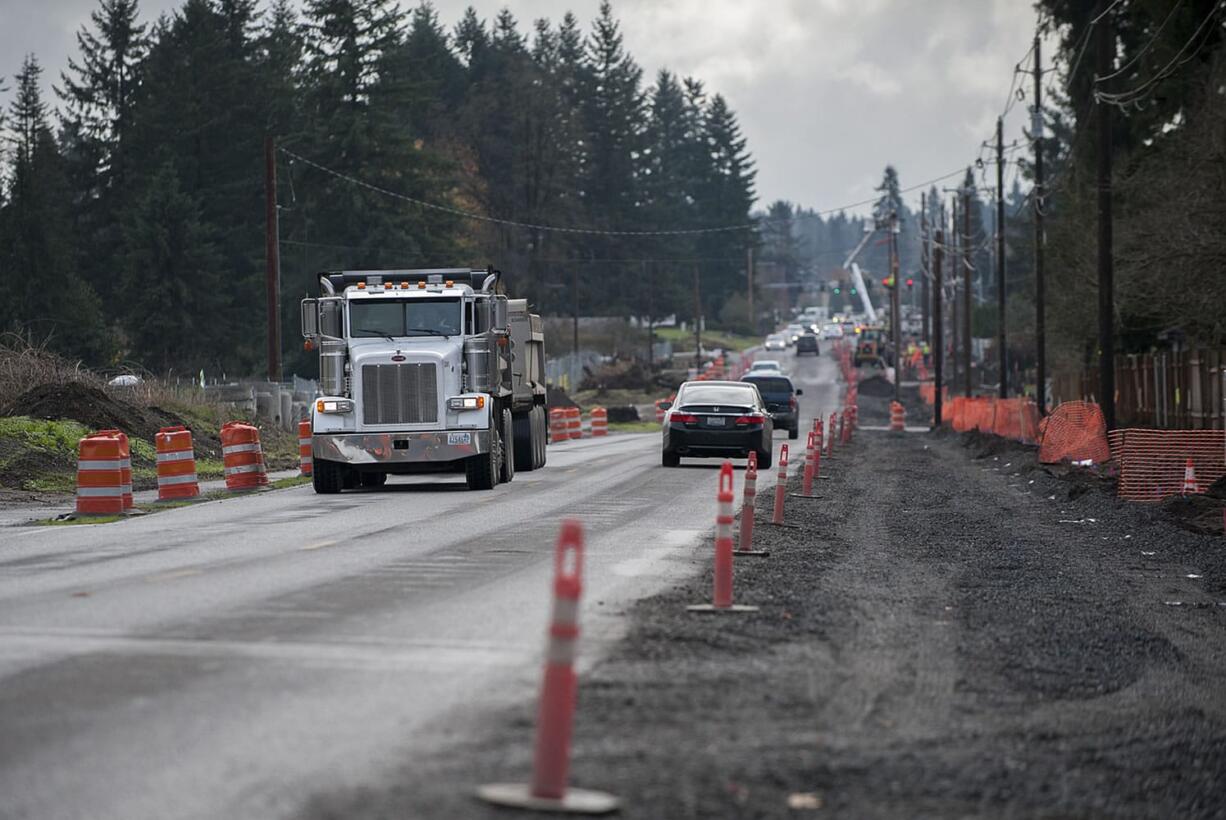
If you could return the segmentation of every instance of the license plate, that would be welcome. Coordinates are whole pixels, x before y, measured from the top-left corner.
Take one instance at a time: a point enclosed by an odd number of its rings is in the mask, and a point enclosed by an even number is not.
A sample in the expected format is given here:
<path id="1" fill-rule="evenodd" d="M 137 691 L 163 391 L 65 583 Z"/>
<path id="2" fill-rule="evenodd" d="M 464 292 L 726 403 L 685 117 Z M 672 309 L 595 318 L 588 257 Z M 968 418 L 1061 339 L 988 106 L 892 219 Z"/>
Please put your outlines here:
<path id="1" fill-rule="evenodd" d="M 708 426 L 726 426 L 726 419 L 723 417 L 708 417 L 706 420 Z"/>
<path id="2" fill-rule="evenodd" d="M 471 433 L 467 432 L 448 432 L 448 445 L 471 445 Z"/>

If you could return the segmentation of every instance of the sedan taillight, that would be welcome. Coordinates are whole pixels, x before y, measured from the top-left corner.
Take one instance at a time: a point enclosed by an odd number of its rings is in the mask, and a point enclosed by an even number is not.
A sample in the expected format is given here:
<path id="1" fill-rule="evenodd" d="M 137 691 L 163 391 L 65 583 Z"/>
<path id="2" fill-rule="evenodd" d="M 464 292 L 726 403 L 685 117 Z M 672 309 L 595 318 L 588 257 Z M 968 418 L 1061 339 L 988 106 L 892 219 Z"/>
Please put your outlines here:
<path id="1" fill-rule="evenodd" d="M 699 419 L 696 415 L 681 413 L 672 413 L 669 418 L 670 422 L 677 423 L 697 423 Z"/>
<path id="2" fill-rule="evenodd" d="M 753 415 L 744 415 L 739 417 L 735 420 L 735 424 L 739 426 L 742 425 L 763 424 L 765 420 L 765 416 L 755 414 Z"/>

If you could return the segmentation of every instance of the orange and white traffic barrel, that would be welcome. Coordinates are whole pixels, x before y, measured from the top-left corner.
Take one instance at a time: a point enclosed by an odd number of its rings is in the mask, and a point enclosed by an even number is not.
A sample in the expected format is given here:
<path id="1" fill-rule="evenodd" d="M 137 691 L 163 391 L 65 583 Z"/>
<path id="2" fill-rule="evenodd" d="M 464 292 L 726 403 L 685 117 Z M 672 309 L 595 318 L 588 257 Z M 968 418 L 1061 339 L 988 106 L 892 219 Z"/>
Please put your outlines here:
<path id="1" fill-rule="evenodd" d="M 268 484 L 261 448 L 258 428 L 243 422 L 229 422 L 221 428 L 221 438 L 226 486 L 228 490 L 243 490 L 254 489 Z"/>
<path id="2" fill-rule="evenodd" d="M 582 422 L 580 410 L 578 406 L 566 408 L 567 420 L 568 437 L 573 440 L 577 440 L 582 438 Z"/>
<path id="3" fill-rule="evenodd" d="M 98 435 L 109 435 L 117 438 L 120 444 L 123 499 L 124 509 L 131 509 L 134 505 L 132 485 L 132 474 L 129 439 L 123 431 L 116 429 L 100 430 Z"/>
<path id="4" fill-rule="evenodd" d="M 311 476 L 313 472 L 312 427 L 310 420 L 303 420 L 298 423 L 298 438 L 300 462 L 300 471 L 302 476 Z"/>
<path id="5" fill-rule="evenodd" d="M 182 426 L 173 426 L 160 429 L 155 438 L 157 465 L 158 497 L 160 501 L 198 497 L 199 491 L 191 432 Z"/>
<path id="6" fill-rule="evenodd" d="M 890 431 L 897 432 L 903 432 L 905 428 L 905 409 L 901 403 L 893 401 L 890 404 Z"/>
<path id="7" fill-rule="evenodd" d="M 608 415 L 606 409 L 598 406 L 593 408 L 590 413 L 590 425 L 592 437 L 600 437 L 607 436 L 608 432 Z"/>
<path id="8" fill-rule="evenodd" d="M 84 515 L 115 515 L 124 513 L 123 458 L 121 440 L 113 432 L 96 433 L 79 440 L 76 503 L 76 513 Z"/>
<path id="9" fill-rule="evenodd" d="M 561 408 L 554 408 L 549 411 L 549 425 L 551 442 L 555 443 L 567 440 L 569 436 L 565 409 Z"/>

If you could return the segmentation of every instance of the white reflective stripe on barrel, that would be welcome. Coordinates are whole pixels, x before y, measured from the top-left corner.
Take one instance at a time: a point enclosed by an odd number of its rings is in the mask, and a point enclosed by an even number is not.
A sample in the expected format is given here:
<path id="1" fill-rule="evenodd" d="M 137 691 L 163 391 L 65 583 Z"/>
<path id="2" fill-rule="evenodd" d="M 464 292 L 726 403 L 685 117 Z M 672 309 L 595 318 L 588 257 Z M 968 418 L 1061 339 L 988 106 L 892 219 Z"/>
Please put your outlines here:
<path id="1" fill-rule="evenodd" d="M 260 452 L 260 443 L 250 443 L 248 444 L 242 444 L 223 446 L 223 454 L 227 455 L 235 453 L 252 452 Z"/>
<path id="2" fill-rule="evenodd" d="M 563 597 L 555 597 L 553 611 L 552 623 L 567 626 L 574 626 L 577 622 L 579 600 Z"/>
<path id="3" fill-rule="evenodd" d="M 121 497 L 123 493 L 122 487 L 78 487 L 76 494 L 79 497 Z"/>
<path id="4" fill-rule="evenodd" d="M 182 450 L 184 451 L 161 452 L 157 453 L 157 461 L 160 463 L 190 460 L 194 459 L 194 450 Z"/>
<path id="5" fill-rule="evenodd" d="M 93 471 L 114 470 L 118 470 L 125 466 L 122 459 L 117 460 L 78 460 L 78 470 Z"/>
<path id="6" fill-rule="evenodd" d="M 164 486 L 184 484 L 192 484 L 197 482 L 197 477 L 195 473 L 181 476 L 158 476 L 158 483 L 159 487 Z"/>
<path id="7" fill-rule="evenodd" d="M 573 665 L 576 655 L 576 639 L 552 637 L 547 648 L 546 663 L 558 665 Z"/>
<path id="8" fill-rule="evenodd" d="M 312 443 L 312 439 L 309 437 L 305 438 L 299 438 L 299 445 L 301 446 L 309 445 Z"/>
<path id="9" fill-rule="evenodd" d="M 263 472 L 264 468 L 262 464 L 255 464 L 251 465 L 244 465 L 224 468 L 224 474 L 228 476 L 236 474 L 258 472 Z"/>

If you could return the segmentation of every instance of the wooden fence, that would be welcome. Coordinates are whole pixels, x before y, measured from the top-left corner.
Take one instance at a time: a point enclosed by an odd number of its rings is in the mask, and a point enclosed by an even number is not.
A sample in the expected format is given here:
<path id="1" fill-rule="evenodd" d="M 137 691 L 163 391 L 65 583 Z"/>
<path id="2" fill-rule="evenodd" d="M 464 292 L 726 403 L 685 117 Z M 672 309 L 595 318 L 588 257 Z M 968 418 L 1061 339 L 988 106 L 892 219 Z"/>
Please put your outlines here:
<path id="1" fill-rule="evenodd" d="M 1193 350 L 1189 351 L 1121 355 L 1116 358 L 1115 366 L 1117 427 L 1145 427 L 1167 429 L 1226 429 L 1226 350 Z M 1073 400 L 1097 401 L 1099 378 L 1096 369 L 1090 371 L 1057 373 L 1053 378 L 1052 393 L 1054 403 Z"/>

